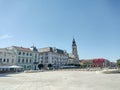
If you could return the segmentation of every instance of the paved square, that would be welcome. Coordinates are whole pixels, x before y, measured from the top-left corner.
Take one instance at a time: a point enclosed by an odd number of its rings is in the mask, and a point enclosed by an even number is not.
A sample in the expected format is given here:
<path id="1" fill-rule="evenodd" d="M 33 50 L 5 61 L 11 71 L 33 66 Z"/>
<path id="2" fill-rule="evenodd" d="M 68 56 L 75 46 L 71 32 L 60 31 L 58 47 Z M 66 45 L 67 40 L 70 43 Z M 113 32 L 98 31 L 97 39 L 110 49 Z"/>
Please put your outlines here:
<path id="1" fill-rule="evenodd" d="M 97 72 L 78 71 L 48 71 L 50 72 L 46 72 L 30 73 L 26 73 L 12 74 L 8 74 L 0 75 L 0 90 L 120 90 L 120 74 L 104 74 Z"/>

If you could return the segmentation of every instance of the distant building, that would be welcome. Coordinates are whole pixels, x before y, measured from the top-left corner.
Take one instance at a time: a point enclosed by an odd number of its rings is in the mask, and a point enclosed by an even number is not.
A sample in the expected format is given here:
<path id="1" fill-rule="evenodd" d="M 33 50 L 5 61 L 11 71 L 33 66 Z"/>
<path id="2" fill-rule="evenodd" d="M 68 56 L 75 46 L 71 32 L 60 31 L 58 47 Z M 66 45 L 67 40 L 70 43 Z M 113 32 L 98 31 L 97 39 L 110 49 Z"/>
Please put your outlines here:
<path id="1" fill-rule="evenodd" d="M 16 46 L 11 46 L 13 47 L 8 47 L 9 50 L 13 50 L 13 51 L 15 54 L 16 60 L 15 58 L 16 64 L 16 65 L 24 67 L 24 70 L 28 70 L 33 69 L 34 70 L 38 69 L 38 63 L 35 64 L 35 62 L 38 62 L 38 53 L 36 47 L 32 46 L 31 48 L 28 48 Z"/>
<path id="2" fill-rule="evenodd" d="M 106 67 L 110 66 L 110 61 L 106 59 L 102 58 L 98 58 L 91 60 L 93 61 L 93 65 L 91 66 L 96 67 Z"/>
<path id="3" fill-rule="evenodd" d="M 72 46 L 72 53 L 69 54 L 69 59 L 68 64 L 79 64 L 79 55 L 78 54 L 76 42 L 74 38 L 73 37 Z"/>
<path id="4" fill-rule="evenodd" d="M 33 67 L 34 70 L 38 69 L 39 60 L 38 59 L 39 55 L 38 50 L 35 46 L 33 46 L 29 49 L 32 51 L 32 55 Z"/>
<path id="5" fill-rule="evenodd" d="M 75 64 L 75 56 L 71 53 L 69 53 L 69 58 L 67 62 L 67 64 Z"/>
<path id="6" fill-rule="evenodd" d="M 111 62 L 110 64 L 111 68 L 117 68 L 118 66 L 116 62 Z"/>
<path id="7" fill-rule="evenodd" d="M 68 59 L 68 53 L 64 50 L 59 49 L 52 47 L 45 47 L 47 48 L 42 48 L 38 49 L 39 55 L 39 62 L 46 66 L 46 68 L 48 64 L 52 64 L 55 68 L 59 68 L 61 66 L 65 65 L 67 63 Z"/>
<path id="8" fill-rule="evenodd" d="M 84 59 L 80 60 L 80 64 L 83 65 L 87 65 L 89 67 L 107 67 L 111 66 L 111 62 L 109 60 L 102 58 L 97 58 L 93 59 Z"/>
<path id="9" fill-rule="evenodd" d="M 14 51 L 12 50 L 6 49 L 8 48 L 0 48 L 0 66 L 7 65 L 15 65 L 16 63 L 16 55 Z"/>
<path id="10" fill-rule="evenodd" d="M 64 50 L 59 49 L 51 47 L 37 49 L 35 46 L 33 46 L 30 48 L 21 47 L 17 46 L 10 46 L 12 47 L 2 48 L 0 50 L 0 66 L 5 65 L 7 66 L 14 65 L 20 66 L 24 68 L 24 70 L 36 70 L 38 69 L 38 65 L 41 63 L 46 67 L 48 67 L 48 64 L 52 64 L 54 66 L 52 67 L 59 68 L 59 67 L 64 65 L 67 64 L 68 58 L 68 53 Z"/>
<path id="11" fill-rule="evenodd" d="M 81 61 L 80 59 L 80 65 L 86 65 L 88 67 L 92 67 L 93 61 L 90 59 L 84 60 L 86 59 L 82 59 Z"/>

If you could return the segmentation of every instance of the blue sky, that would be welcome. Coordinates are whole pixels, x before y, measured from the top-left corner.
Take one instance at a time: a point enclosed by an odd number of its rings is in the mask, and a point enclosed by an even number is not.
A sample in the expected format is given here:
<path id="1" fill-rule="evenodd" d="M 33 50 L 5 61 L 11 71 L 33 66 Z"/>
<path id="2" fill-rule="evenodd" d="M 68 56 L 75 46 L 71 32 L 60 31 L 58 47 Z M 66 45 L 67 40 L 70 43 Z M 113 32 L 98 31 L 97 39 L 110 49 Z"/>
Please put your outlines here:
<path id="1" fill-rule="evenodd" d="M 67 52 L 71 52 L 71 45 L 73 37 L 76 39 L 80 59 L 99 58 L 105 58 L 114 61 L 120 58 L 120 1 L 118 0 L 0 0 L 0 47 L 6 47 L 14 45 L 26 47 L 29 47 L 33 45 L 33 44 L 38 48 L 46 47 L 50 46 L 59 48 L 67 50 Z"/>

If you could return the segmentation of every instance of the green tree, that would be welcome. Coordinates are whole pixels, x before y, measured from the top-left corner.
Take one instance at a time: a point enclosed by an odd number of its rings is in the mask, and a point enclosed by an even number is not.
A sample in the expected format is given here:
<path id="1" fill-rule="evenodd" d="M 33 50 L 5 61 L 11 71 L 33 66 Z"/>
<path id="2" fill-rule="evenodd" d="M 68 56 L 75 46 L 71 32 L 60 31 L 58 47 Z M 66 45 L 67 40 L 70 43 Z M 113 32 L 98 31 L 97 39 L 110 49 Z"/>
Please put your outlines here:
<path id="1" fill-rule="evenodd" d="M 50 69 L 54 66 L 52 64 L 48 64 L 49 69 Z"/>
<path id="2" fill-rule="evenodd" d="M 40 69 L 41 69 L 45 66 L 43 64 L 39 64 L 38 67 Z"/>
<path id="3" fill-rule="evenodd" d="M 81 68 L 87 68 L 87 64 L 85 62 L 82 66 L 81 64 Z"/>
<path id="4" fill-rule="evenodd" d="M 73 65 L 79 67 L 82 65 L 78 64 Z"/>
<path id="5" fill-rule="evenodd" d="M 120 68 L 120 59 L 118 59 L 117 62 L 118 67 Z"/>

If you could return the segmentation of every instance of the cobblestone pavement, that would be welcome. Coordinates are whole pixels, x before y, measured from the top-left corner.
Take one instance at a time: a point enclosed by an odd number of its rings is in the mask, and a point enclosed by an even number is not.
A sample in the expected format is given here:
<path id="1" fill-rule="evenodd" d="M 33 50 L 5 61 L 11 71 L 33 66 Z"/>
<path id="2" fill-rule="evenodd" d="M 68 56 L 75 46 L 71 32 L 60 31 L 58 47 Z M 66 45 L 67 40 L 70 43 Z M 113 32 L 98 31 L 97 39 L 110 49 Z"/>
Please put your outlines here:
<path id="1" fill-rule="evenodd" d="M 120 90 L 120 74 L 103 74 L 99 72 L 79 71 L 50 71 L 46 72 L 42 72 L 32 73 L 28 73 L 10 74 L 0 74 L 0 90 Z"/>

